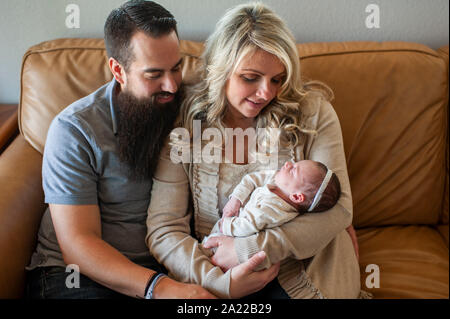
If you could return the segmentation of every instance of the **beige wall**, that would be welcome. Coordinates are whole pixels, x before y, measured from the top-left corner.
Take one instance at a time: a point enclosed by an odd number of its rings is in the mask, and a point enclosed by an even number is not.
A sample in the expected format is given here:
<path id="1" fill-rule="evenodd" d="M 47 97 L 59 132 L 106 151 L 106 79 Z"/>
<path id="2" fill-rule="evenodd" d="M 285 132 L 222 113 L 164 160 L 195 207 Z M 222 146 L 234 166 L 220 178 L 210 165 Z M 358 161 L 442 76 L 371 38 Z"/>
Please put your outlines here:
<path id="1" fill-rule="evenodd" d="M 339 41 L 356 41 L 360 40 L 381 41 L 411 41 L 425 44 L 433 48 L 437 48 L 449 42 L 449 0 L 271 0 L 263 0 L 286 20 L 298 42 Z M 103 23 L 111 9 L 120 5 L 123 0 L 0 0 L 0 7 L 0 59 L 1 63 L 0 74 L 0 103 L 18 103 L 20 86 L 19 80 L 21 59 L 27 48 L 34 44 L 47 40 L 64 37 L 103 37 Z M 181 39 L 203 41 L 212 30 L 216 22 L 226 9 L 236 4 L 246 2 L 242 0 L 157 0 L 174 14 L 178 21 Z M 366 18 L 369 14 L 365 12 L 366 6 L 372 3 L 377 4 L 380 9 L 380 28 L 368 29 L 365 24 Z M 80 10 L 80 29 L 68 29 L 65 22 L 68 15 L 65 11 L 68 4 L 77 4 Z"/>

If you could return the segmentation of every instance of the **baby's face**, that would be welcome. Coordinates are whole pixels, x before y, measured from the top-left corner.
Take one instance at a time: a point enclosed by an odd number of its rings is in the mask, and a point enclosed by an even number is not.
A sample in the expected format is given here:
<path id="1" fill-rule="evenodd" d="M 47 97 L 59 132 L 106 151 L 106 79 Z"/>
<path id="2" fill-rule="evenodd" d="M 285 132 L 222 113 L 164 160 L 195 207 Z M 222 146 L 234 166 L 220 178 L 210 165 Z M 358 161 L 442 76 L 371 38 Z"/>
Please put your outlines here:
<path id="1" fill-rule="evenodd" d="M 289 161 L 285 163 L 281 169 L 276 173 L 275 178 L 275 182 L 278 187 L 286 194 L 292 194 L 302 192 L 305 186 L 309 184 L 313 179 L 317 178 L 317 174 L 320 174 L 320 169 L 314 161 L 308 160 L 304 160 L 294 163 Z"/>

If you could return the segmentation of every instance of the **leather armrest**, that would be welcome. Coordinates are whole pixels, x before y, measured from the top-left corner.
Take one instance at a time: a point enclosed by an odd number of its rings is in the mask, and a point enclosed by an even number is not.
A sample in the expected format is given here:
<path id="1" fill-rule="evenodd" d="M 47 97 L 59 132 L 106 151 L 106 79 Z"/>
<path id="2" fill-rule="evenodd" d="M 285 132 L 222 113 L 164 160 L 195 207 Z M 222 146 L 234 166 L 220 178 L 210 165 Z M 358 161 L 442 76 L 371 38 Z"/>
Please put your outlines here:
<path id="1" fill-rule="evenodd" d="M 19 135 L 0 156 L 0 276 L 0 298 L 17 298 L 23 296 L 25 279 L 25 267 L 29 262 L 36 243 L 36 237 L 42 215 L 45 209 L 41 175 L 42 155 L 33 148 L 24 140 L 23 136 Z"/>
<path id="2" fill-rule="evenodd" d="M 4 149 L 8 146 L 8 143 L 12 141 L 17 135 L 19 131 L 18 126 L 18 122 L 17 105 L 2 105 L 0 108 L 4 108 L 3 112 L 4 114 L 2 120 L 2 109 L 0 109 L 0 155 Z"/>

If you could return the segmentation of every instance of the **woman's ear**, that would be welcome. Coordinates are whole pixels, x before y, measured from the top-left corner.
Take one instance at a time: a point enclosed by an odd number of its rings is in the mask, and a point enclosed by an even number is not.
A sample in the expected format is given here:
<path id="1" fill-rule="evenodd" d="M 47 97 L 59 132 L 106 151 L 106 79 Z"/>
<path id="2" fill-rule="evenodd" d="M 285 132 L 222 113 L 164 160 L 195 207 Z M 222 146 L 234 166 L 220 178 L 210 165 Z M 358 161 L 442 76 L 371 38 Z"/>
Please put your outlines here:
<path id="1" fill-rule="evenodd" d="M 293 193 L 289 195 L 289 199 L 293 202 L 297 204 L 299 204 L 305 201 L 305 197 L 303 193 Z"/>
<path id="2" fill-rule="evenodd" d="M 126 80 L 126 76 L 125 71 L 122 65 L 115 59 L 111 57 L 108 59 L 109 67 L 116 81 L 122 85 L 124 85 L 124 84 Z"/>

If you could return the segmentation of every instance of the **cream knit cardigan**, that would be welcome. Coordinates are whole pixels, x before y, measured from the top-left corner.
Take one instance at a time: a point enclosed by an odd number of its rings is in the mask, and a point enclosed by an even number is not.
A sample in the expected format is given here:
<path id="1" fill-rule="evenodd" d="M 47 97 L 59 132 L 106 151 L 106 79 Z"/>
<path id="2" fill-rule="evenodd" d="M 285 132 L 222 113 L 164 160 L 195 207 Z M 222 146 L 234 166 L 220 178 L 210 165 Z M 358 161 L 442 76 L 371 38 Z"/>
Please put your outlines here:
<path id="1" fill-rule="evenodd" d="M 317 98 L 302 108 L 303 127 L 314 130 L 318 133 L 309 135 L 293 150 L 279 150 L 279 165 L 283 164 L 287 159 L 299 160 L 308 159 L 321 162 L 336 173 L 341 183 L 342 194 L 337 204 L 331 209 L 320 214 L 308 213 L 297 217 L 287 223 L 251 236 L 234 239 L 236 253 L 241 263 L 259 251 L 264 250 L 267 256 L 265 263 L 272 264 L 281 261 L 281 267 L 278 279 L 285 291 L 293 298 L 360 298 L 360 271 L 351 240 L 345 229 L 352 221 L 352 199 L 339 120 L 331 104 L 321 98 Z M 225 273 L 218 267 L 213 265 L 199 247 L 199 241 L 191 235 L 190 218 L 194 215 L 195 235 L 200 240 L 209 233 L 219 218 L 217 189 L 219 164 L 194 163 L 184 164 L 174 164 L 170 159 L 170 150 L 168 144 L 162 151 L 158 166 L 154 176 L 150 203 L 148 211 L 146 243 L 154 257 L 168 269 L 169 275 L 179 281 L 200 284 L 220 298 L 230 298 L 230 270 Z"/>

